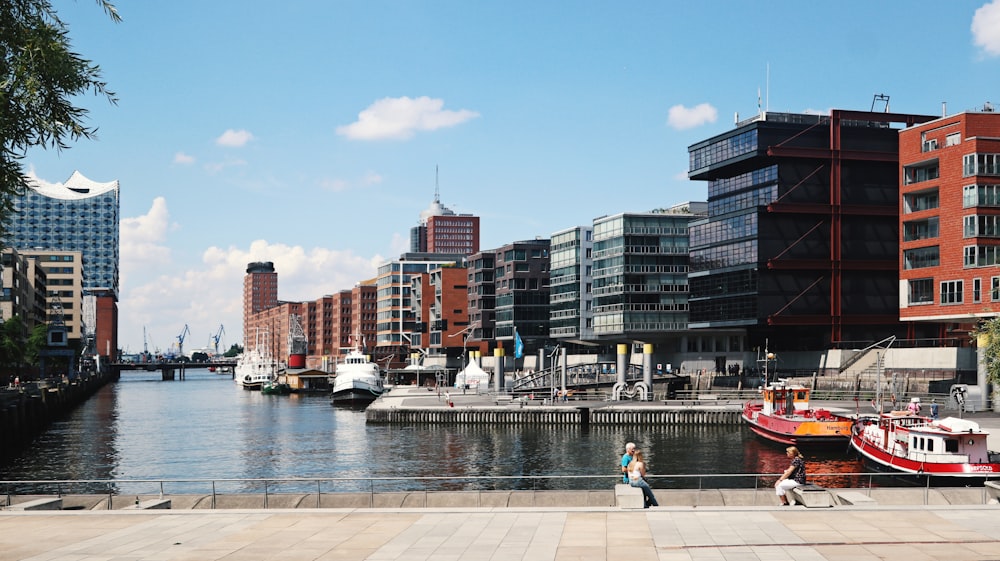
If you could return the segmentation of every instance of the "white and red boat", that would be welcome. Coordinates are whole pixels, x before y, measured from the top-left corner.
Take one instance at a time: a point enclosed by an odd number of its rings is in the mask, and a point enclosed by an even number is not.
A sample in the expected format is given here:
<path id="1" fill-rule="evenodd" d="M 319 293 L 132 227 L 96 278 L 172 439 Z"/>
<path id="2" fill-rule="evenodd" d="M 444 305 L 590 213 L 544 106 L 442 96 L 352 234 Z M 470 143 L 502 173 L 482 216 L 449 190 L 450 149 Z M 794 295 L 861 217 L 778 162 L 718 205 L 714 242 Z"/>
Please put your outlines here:
<path id="1" fill-rule="evenodd" d="M 990 452 L 987 447 L 988 432 L 984 430 L 974 421 L 950 417 L 938 420 L 901 411 L 894 411 L 869 418 L 859 419 L 854 426 L 851 441 L 852 447 L 871 464 L 880 469 L 915 474 L 923 474 L 939 477 L 973 479 L 1000 474 L 1000 455 Z"/>
<path id="2" fill-rule="evenodd" d="M 811 446 L 835 444 L 845 444 L 850 437 L 854 419 L 822 408 L 812 408 L 809 403 L 810 389 L 801 385 L 788 383 L 783 379 L 763 386 L 760 391 L 761 399 L 748 401 L 744 406 L 742 417 L 748 424 L 752 431 L 762 437 L 782 444 L 800 446 Z"/>

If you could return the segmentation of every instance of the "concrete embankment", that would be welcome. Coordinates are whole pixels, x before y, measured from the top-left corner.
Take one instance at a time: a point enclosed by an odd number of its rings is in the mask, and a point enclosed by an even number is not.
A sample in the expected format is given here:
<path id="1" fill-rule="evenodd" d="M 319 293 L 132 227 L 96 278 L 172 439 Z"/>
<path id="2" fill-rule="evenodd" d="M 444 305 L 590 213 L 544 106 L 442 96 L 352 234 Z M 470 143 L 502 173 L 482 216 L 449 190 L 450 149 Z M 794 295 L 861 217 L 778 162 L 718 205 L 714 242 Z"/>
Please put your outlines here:
<path id="1" fill-rule="evenodd" d="M 539 425 L 604 426 L 676 424 L 687 425 L 739 425 L 743 401 L 735 400 L 674 400 L 670 402 L 613 402 L 582 399 L 560 400 L 515 398 L 466 392 L 404 386 L 395 388 L 384 394 L 366 409 L 366 422 L 381 424 L 439 423 L 444 424 L 495 424 L 500 425 L 523 424 Z"/>
<path id="2" fill-rule="evenodd" d="M 21 383 L 19 387 L 0 389 L 0 457 L 10 457 L 18 452 L 49 426 L 52 421 L 67 413 L 84 401 L 107 383 L 115 378 L 112 372 L 86 373 L 68 381 L 60 380 Z"/>

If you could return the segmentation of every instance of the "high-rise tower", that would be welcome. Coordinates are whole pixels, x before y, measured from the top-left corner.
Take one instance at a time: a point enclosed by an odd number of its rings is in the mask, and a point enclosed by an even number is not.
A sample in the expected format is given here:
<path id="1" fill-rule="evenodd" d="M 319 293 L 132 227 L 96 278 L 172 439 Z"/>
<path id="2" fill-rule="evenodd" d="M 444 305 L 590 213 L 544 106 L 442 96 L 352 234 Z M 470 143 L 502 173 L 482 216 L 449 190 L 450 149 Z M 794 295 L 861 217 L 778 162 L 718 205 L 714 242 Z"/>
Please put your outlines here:
<path id="1" fill-rule="evenodd" d="M 278 306 L 278 276 L 274 268 L 273 262 L 253 262 L 248 264 L 244 278 L 243 301 L 244 345 L 251 345 L 256 333 L 250 332 L 250 320 L 254 314 Z"/>
<path id="2" fill-rule="evenodd" d="M 430 206 L 421 213 L 418 225 L 411 228 L 410 253 L 440 253 L 470 255 L 479 251 L 480 218 L 471 214 L 458 214 L 441 204 L 439 190 L 436 185 L 434 200 Z"/>

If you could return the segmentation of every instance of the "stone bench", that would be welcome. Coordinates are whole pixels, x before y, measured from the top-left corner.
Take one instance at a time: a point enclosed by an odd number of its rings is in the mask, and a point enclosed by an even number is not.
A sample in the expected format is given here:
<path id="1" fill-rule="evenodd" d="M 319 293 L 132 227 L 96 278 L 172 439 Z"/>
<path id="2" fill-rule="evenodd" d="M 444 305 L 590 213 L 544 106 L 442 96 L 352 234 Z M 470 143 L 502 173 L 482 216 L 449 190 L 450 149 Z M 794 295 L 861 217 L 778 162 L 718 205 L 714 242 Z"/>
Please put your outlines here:
<path id="1" fill-rule="evenodd" d="M 615 493 L 616 505 L 620 508 L 637 508 L 642 509 L 645 505 L 644 495 L 641 488 L 633 487 L 627 484 L 616 484 L 615 489 Z"/>
<path id="2" fill-rule="evenodd" d="M 52 510 L 62 510 L 62 498 L 51 497 L 49 498 L 42 498 L 6 506 L 6 510 L 17 511 Z"/>
<path id="3" fill-rule="evenodd" d="M 808 508 L 819 508 L 832 507 L 833 503 L 831 495 L 825 488 L 810 484 L 801 486 L 790 489 L 786 492 L 790 501 L 794 504 L 800 504 Z"/>
<path id="4" fill-rule="evenodd" d="M 171 509 L 171 499 L 152 499 L 141 501 L 123 508 L 122 510 L 138 510 L 161 509 Z"/>
<path id="5" fill-rule="evenodd" d="M 863 506 L 877 506 L 878 502 L 874 499 L 866 494 L 858 491 L 841 491 L 836 493 L 836 497 L 841 505 Z"/>
<path id="6" fill-rule="evenodd" d="M 988 504 L 1000 504 L 1000 482 L 991 480 L 987 480 L 984 484 L 988 499 Z"/>
<path id="7" fill-rule="evenodd" d="M 498 405 L 508 405 L 513 401 L 513 396 L 509 395 L 497 395 L 494 402 Z"/>

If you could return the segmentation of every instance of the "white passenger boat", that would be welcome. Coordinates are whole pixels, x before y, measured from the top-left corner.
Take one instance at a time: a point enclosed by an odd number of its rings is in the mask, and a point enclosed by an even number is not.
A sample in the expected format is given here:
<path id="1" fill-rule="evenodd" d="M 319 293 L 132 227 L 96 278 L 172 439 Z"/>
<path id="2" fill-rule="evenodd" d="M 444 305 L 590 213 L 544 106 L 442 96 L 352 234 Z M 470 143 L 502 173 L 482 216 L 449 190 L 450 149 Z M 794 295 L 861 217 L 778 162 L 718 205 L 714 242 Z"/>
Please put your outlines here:
<path id="1" fill-rule="evenodd" d="M 851 445 L 868 463 L 879 469 L 967 481 L 1000 475 L 1000 457 L 987 449 L 987 432 L 972 420 L 949 417 L 938 420 L 901 411 L 895 411 L 857 420 L 852 432 Z"/>
<path id="2" fill-rule="evenodd" d="M 378 398 L 385 390 L 378 365 L 370 361 L 366 355 L 362 353 L 360 349 L 355 348 L 346 355 L 343 361 L 337 364 L 332 384 L 331 404 L 367 404 Z"/>

